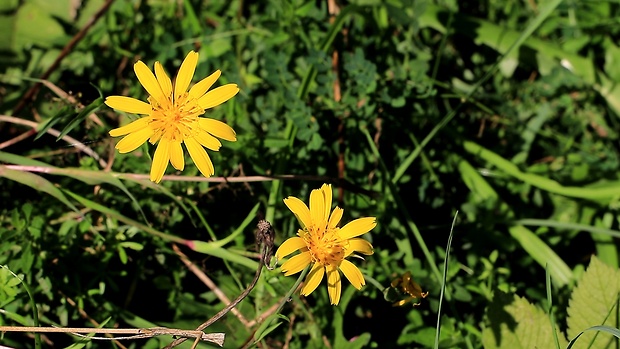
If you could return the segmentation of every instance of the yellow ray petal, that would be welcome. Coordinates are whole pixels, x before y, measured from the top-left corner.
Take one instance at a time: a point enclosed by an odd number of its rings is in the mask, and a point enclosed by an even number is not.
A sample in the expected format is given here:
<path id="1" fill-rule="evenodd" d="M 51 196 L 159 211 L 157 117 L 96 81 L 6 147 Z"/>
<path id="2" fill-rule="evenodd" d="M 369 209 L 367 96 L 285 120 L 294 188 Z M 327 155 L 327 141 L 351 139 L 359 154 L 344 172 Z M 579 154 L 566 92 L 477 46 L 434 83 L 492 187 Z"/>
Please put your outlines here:
<path id="1" fill-rule="evenodd" d="M 222 71 L 217 70 L 209 76 L 203 79 L 194 85 L 189 91 L 189 95 L 193 98 L 198 99 L 204 95 L 220 76 Z"/>
<path id="2" fill-rule="evenodd" d="M 130 97 L 120 96 L 110 96 L 106 97 L 105 104 L 114 109 L 120 110 L 125 112 L 137 114 L 145 114 L 147 115 L 151 113 L 152 109 L 151 105 L 142 101 Z"/>
<path id="3" fill-rule="evenodd" d="M 285 204 L 294 214 L 300 222 L 303 228 L 310 226 L 312 222 L 310 211 L 304 202 L 299 199 L 295 197 L 290 196 L 283 200 Z"/>
<path id="4" fill-rule="evenodd" d="M 348 240 L 349 244 L 346 248 L 345 257 L 347 257 L 355 252 L 359 252 L 366 255 L 371 255 L 374 253 L 372 244 L 366 240 L 358 238 L 355 238 Z"/>
<path id="5" fill-rule="evenodd" d="M 155 76 L 147 66 L 141 61 L 139 61 L 134 64 L 134 70 L 138 79 L 147 92 L 160 104 L 164 104 L 165 100 L 164 95 L 158 82 Z"/>
<path id="6" fill-rule="evenodd" d="M 177 141 L 173 141 L 171 142 L 170 143 L 170 161 L 175 169 L 182 171 L 184 168 L 184 156 L 183 151 L 181 145 L 181 143 Z"/>
<path id="7" fill-rule="evenodd" d="M 365 280 L 362 274 L 358 268 L 354 264 L 347 260 L 343 260 L 341 263 L 339 268 L 354 287 L 359 290 L 365 284 Z"/>
<path id="8" fill-rule="evenodd" d="M 209 149 L 214 151 L 218 151 L 219 150 L 221 146 L 221 142 L 216 138 L 211 135 L 204 130 L 200 129 L 194 138 L 196 140 L 203 146 Z"/>
<path id="9" fill-rule="evenodd" d="M 150 128 L 149 126 L 150 118 L 146 117 L 143 117 L 132 122 L 126 125 L 109 131 L 109 136 L 116 137 L 120 136 L 139 131 L 146 128 Z"/>
<path id="10" fill-rule="evenodd" d="M 310 295 L 319 285 L 323 278 L 324 274 L 325 267 L 319 263 L 315 263 L 312 268 L 306 279 L 305 284 L 301 290 L 299 294 L 306 296 Z"/>
<path id="11" fill-rule="evenodd" d="M 152 135 L 153 131 L 149 128 L 144 128 L 134 132 L 130 133 L 118 142 L 115 148 L 119 150 L 120 153 L 127 153 L 133 151 L 145 142 Z"/>
<path id="12" fill-rule="evenodd" d="M 332 188 L 331 184 L 322 184 L 324 185 L 320 189 L 324 192 L 325 202 L 325 208 L 324 219 L 322 219 L 326 222 L 328 221 L 331 209 L 332 201 Z"/>
<path id="13" fill-rule="evenodd" d="M 192 138 L 186 138 L 184 142 L 190 156 L 199 170 L 205 177 L 211 177 L 214 173 L 214 168 L 212 163 L 208 155 L 202 146 L 197 141 Z"/>
<path id="14" fill-rule="evenodd" d="M 330 228 L 334 228 L 337 226 L 341 219 L 343 215 L 343 209 L 338 207 L 335 207 L 329 219 L 329 226 Z"/>
<path id="15" fill-rule="evenodd" d="M 324 227 L 327 223 L 327 221 L 324 217 L 325 209 L 325 202 L 326 202 L 325 198 L 324 191 L 320 189 L 312 190 L 310 197 L 310 213 L 312 220 L 312 222 L 316 225 Z"/>
<path id="16" fill-rule="evenodd" d="M 164 174 L 169 162 L 170 158 L 170 141 L 165 137 L 160 140 L 153 157 L 153 161 L 150 173 L 150 180 L 156 183 L 160 182 Z"/>
<path id="17" fill-rule="evenodd" d="M 160 62 L 155 62 L 155 74 L 157 81 L 158 81 L 162 91 L 167 98 L 171 98 L 170 97 L 172 93 L 172 84 L 170 79 L 163 68 L 163 67 Z"/>
<path id="18" fill-rule="evenodd" d="M 218 120 L 207 118 L 198 118 L 199 126 L 204 130 L 216 137 L 229 141 L 236 141 L 236 134 L 234 130 L 230 126 L 223 122 Z"/>
<path id="19" fill-rule="evenodd" d="M 207 93 L 203 96 L 198 99 L 198 102 L 201 108 L 206 109 L 212 108 L 221 104 L 225 102 L 235 96 L 239 91 L 239 89 L 236 84 L 228 84 L 219 87 Z"/>
<path id="20" fill-rule="evenodd" d="M 179 71 L 176 78 L 174 90 L 174 95 L 175 99 L 184 94 L 189 86 L 190 83 L 193 77 L 198 60 L 198 52 L 190 51 L 180 66 Z"/>
<path id="21" fill-rule="evenodd" d="M 350 222 L 340 229 L 339 234 L 342 239 L 348 239 L 356 237 L 366 233 L 373 229 L 376 225 L 376 217 L 366 217 L 364 218 L 360 218 Z"/>
<path id="22" fill-rule="evenodd" d="M 289 276 L 299 272 L 305 268 L 305 267 L 311 263 L 312 259 L 310 252 L 306 251 L 294 256 L 291 258 L 280 267 L 285 276 Z"/>
<path id="23" fill-rule="evenodd" d="M 295 251 L 306 247 L 306 243 L 302 238 L 298 237 L 293 237 L 286 240 L 278 249 L 275 254 L 276 258 L 278 260 L 287 256 Z"/>
<path id="24" fill-rule="evenodd" d="M 337 267 L 329 265 L 326 266 L 327 272 L 327 282 L 328 290 L 330 301 L 332 305 L 338 305 L 340 299 L 341 293 L 341 277 Z"/>

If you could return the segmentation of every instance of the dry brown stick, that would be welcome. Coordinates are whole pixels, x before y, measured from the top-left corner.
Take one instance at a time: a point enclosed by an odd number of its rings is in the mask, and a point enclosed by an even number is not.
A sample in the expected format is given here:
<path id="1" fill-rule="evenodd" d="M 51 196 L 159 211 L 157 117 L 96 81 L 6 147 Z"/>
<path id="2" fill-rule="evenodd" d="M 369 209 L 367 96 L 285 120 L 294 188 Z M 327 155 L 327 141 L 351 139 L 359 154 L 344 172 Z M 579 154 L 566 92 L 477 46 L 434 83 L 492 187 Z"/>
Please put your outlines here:
<path id="1" fill-rule="evenodd" d="M 79 149 L 86 154 L 92 157 L 99 162 L 100 166 L 104 168 L 107 167 L 107 162 L 100 157 L 96 152 L 76 139 L 71 137 L 67 135 L 63 135 L 62 139 L 73 146 Z M 16 124 L 25 125 L 31 127 L 36 130 L 39 124 L 33 121 L 23 119 L 11 116 L 5 115 L 0 115 L 0 121 L 8 122 Z M 50 128 L 46 132 L 56 137 L 60 136 L 60 131 Z"/>
<path id="2" fill-rule="evenodd" d="M 344 124 L 344 119 L 342 115 L 338 115 L 339 123 L 337 128 L 338 136 L 338 163 L 337 161 L 338 178 L 345 178 L 345 137 L 344 133 L 345 129 Z M 338 104 L 341 100 L 341 87 L 339 75 L 339 51 L 335 48 L 332 53 L 332 73 L 334 77 L 333 89 L 334 97 L 334 101 Z M 329 20 L 330 24 L 333 24 L 337 15 L 339 14 L 340 10 L 335 0 L 328 0 L 328 11 L 330 16 Z M 344 199 L 344 187 L 338 187 L 338 200 L 341 204 Z M 344 28 L 343 31 L 343 36 L 344 34 Z"/>
<path id="3" fill-rule="evenodd" d="M 189 338 L 196 338 L 200 340 L 211 342 L 222 346 L 224 339 L 224 333 L 213 333 L 207 334 L 201 331 L 173 329 L 164 327 L 144 328 L 115 329 L 113 328 L 83 328 L 61 327 L 44 327 L 12 326 L 0 326 L 0 333 L 5 332 L 20 332 L 43 333 L 68 333 L 91 339 L 100 340 L 126 340 L 150 338 L 163 335 L 179 336 Z M 106 337 L 91 337 L 80 335 L 86 333 L 119 334 L 128 336 L 110 338 Z"/>
<path id="4" fill-rule="evenodd" d="M 39 79 L 47 79 L 55 69 L 59 66 L 60 62 L 64 59 L 86 34 L 89 30 L 107 10 L 114 1 L 115 0 L 107 0 L 101 7 L 89 20 L 81 30 L 67 43 L 53 63 L 50 66 Z M 19 102 L 12 114 L 17 115 L 34 97 L 40 89 L 41 83 L 39 81 L 29 89 Z"/>
<path id="5" fill-rule="evenodd" d="M 34 129 L 31 129 L 15 137 L 1 143 L 0 144 L 0 149 L 2 149 L 8 147 L 21 141 L 31 136 L 36 134 L 38 132 Z"/>
<path id="6" fill-rule="evenodd" d="M 265 220 L 260 220 L 255 233 L 256 238 L 256 242 L 260 249 L 261 253 L 261 257 L 259 260 L 259 264 L 253 279 L 246 289 L 234 300 L 226 307 L 196 328 L 197 331 L 201 331 L 217 321 L 229 312 L 235 307 L 244 299 L 246 298 L 255 286 L 260 276 L 261 272 L 266 260 L 268 261 L 272 256 L 274 243 L 274 237 L 275 233 L 270 223 Z M 186 338 L 178 338 L 163 349 L 170 349 L 182 343 L 188 339 Z"/>
<path id="7" fill-rule="evenodd" d="M 213 291 L 216 296 L 222 303 L 226 304 L 230 304 L 231 302 L 228 298 L 207 275 L 194 264 L 188 258 L 184 253 L 182 253 L 176 244 L 173 244 L 173 249 L 175 253 L 179 256 L 181 260 L 191 272 L 203 282 L 207 287 Z M 250 327 L 248 320 L 240 313 L 238 309 L 232 307 L 231 311 L 246 328 Z"/>
<path id="8" fill-rule="evenodd" d="M 100 325 L 97 321 L 92 318 L 81 308 L 79 308 L 77 304 L 69 297 L 60 292 L 61 294 L 70 305 L 77 309 L 79 314 L 85 319 L 86 319 L 92 324 L 96 327 L 99 327 Z M 122 349 L 127 349 L 127 348 L 115 339 L 113 338 L 111 334 L 107 334 L 106 337 L 110 338 L 114 341 L 115 345 L 116 345 Z"/>

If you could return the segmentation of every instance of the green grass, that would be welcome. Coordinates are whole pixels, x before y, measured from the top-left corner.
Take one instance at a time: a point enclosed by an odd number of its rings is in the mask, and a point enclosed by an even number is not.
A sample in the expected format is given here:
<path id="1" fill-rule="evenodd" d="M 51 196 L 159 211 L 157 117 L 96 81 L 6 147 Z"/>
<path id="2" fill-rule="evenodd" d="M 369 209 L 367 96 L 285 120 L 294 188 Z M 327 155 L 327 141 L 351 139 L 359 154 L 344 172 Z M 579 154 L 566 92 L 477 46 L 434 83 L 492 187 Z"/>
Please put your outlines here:
<path id="1" fill-rule="evenodd" d="M 531 315 L 549 327 L 539 341 L 557 347 L 598 347 L 597 330 L 611 340 L 619 335 L 609 316 L 575 326 L 568 301 L 594 277 L 584 271 L 594 254 L 610 271 L 618 269 L 619 146 L 620 87 L 619 8 L 615 1 L 483 2 L 393 0 L 337 2 L 339 11 L 330 15 L 328 3 L 285 0 L 259 2 L 183 0 L 115 1 L 96 18 L 105 0 L 65 1 L 4 1 L 0 11 L 0 97 L 0 266 L 0 325 L 127 328 L 161 326 L 191 330 L 226 306 L 222 296 L 234 300 L 252 280 L 259 256 L 253 235 L 257 221 L 265 217 L 276 230 L 276 247 L 297 232 L 298 222 L 281 200 L 293 195 L 307 202 L 310 192 L 327 182 L 334 186 L 334 203 L 345 209 L 343 222 L 366 216 L 377 217 L 378 226 L 364 237 L 373 243 L 375 255 L 353 260 L 367 278 L 366 287 L 357 292 L 344 280 L 340 306 L 331 306 L 324 283 L 307 298 L 292 292 L 298 283 L 278 270 L 264 270 L 255 288 L 238 307 L 206 331 L 226 333 L 225 348 L 239 348 L 245 344 L 268 348 L 480 348 L 488 346 L 498 305 L 515 320 Z M 194 83 L 219 68 L 223 74 L 216 84 L 237 83 L 241 90 L 235 98 L 205 113 L 234 127 L 238 141 L 224 143 L 219 152 L 209 152 L 218 178 L 205 180 L 187 156 L 185 171 L 166 170 L 169 177 L 157 185 L 147 180 L 155 148 L 149 144 L 127 154 L 118 154 L 108 131 L 136 118 L 101 104 L 106 96 L 123 95 L 145 100 L 147 96 L 131 68 L 140 59 L 150 67 L 158 60 L 172 77 L 190 49 L 200 53 Z M 83 346 L 93 348 L 118 346 L 107 341 L 89 341 L 67 334 L 41 334 L 41 343 L 22 333 L 5 333 L 0 344 L 23 348 Z M 385 298 L 392 280 L 408 271 L 429 295 L 417 306 L 395 307 Z M 172 340 L 164 337 L 123 342 L 127 348 L 162 348 Z M 209 287 L 185 265 L 173 247 L 178 247 L 216 286 Z M 508 341 L 530 329 L 517 324 L 500 329 Z M 24 99 L 35 85 L 34 99 Z M 92 18 L 96 23 L 79 35 Z"/>

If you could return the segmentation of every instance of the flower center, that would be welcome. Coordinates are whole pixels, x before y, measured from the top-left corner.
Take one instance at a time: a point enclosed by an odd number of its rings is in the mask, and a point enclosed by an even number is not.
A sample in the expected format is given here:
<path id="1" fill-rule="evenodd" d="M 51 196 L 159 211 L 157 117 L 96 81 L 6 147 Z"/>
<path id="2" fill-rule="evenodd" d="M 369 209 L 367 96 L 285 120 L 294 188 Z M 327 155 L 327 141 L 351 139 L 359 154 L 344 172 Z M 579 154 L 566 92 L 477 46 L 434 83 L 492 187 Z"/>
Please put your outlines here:
<path id="1" fill-rule="evenodd" d="M 153 119 L 150 124 L 154 131 L 153 135 L 149 140 L 153 145 L 163 137 L 171 141 L 175 141 L 179 142 L 183 140 L 191 137 L 198 128 L 198 116 L 204 113 L 204 109 L 201 108 L 195 98 L 190 97 L 188 93 L 185 93 L 174 101 L 169 97 L 160 103 L 150 96 L 148 100 L 153 109 L 151 116 Z"/>
<path id="2" fill-rule="evenodd" d="M 323 265 L 328 265 L 339 266 L 345 255 L 345 242 L 339 237 L 338 232 L 339 228 L 331 229 L 329 227 L 313 226 L 303 230 L 302 236 L 311 254 L 313 262 L 319 263 Z"/>

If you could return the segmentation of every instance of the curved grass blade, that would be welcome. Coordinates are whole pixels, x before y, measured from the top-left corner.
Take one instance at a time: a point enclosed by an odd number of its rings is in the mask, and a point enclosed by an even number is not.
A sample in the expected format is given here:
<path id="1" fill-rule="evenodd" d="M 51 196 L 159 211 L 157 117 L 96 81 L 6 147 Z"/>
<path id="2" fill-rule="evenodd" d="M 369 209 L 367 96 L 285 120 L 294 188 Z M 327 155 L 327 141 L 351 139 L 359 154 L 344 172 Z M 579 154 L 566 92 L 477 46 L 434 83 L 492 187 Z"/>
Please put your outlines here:
<path id="1" fill-rule="evenodd" d="M 9 271 L 14 277 L 18 279 L 23 286 L 28 295 L 31 308 L 33 315 L 33 321 L 35 327 L 39 327 L 39 317 L 38 308 L 29 287 L 25 282 L 6 266 L 0 264 L 0 268 L 3 268 Z M 42 345 L 40 333 L 34 333 L 35 345 L 35 349 L 41 349 Z"/>
<path id="2" fill-rule="evenodd" d="M 441 312 L 446 285 L 447 273 L 448 273 L 449 257 L 453 235 L 454 228 L 458 214 L 457 210 L 454 216 L 449 235 L 447 245 L 445 252 L 444 264 L 442 280 L 441 284 L 437 316 L 436 332 L 435 336 L 434 349 L 439 349 L 439 342 L 441 327 Z"/>
<path id="3" fill-rule="evenodd" d="M 379 163 L 382 172 L 396 206 L 399 208 L 407 226 L 421 248 L 430 267 L 438 282 L 441 283 L 442 278 L 433 256 L 427 246 L 417 226 L 410 217 L 409 213 L 406 209 L 398 190 L 393 182 L 392 183 L 391 177 L 371 136 L 366 128 L 361 128 L 361 130 L 366 137 L 369 146 Z M 399 244 L 397 240 L 396 242 L 399 248 L 405 252 L 406 263 L 413 264 L 413 253 L 408 239 L 404 239 L 405 241 Z"/>
<path id="4" fill-rule="evenodd" d="M 566 285 L 573 277 L 571 270 L 565 262 L 543 241 L 534 233 L 522 225 L 514 225 L 507 228 L 510 234 L 521 246 L 527 253 L 543 267 L 548 264 L 554 281 L 560 286 Z M 510 218 L 514 217 L 514 213 L 508 205 L 500 199 L 497 193 L 479 173 L 468 162 L 454 154 L 452 156 L 458 164 L 458 168 L 462 178 L 467 187 L 476 195 L 476 199 L 483 202 L 491 200 L 496 203 L 497 209 Z"/>
<path id="5" fill-rule="evenodd" d="M 566 187 L 554 180 L 539 175 L 522 172 L 516 165 L 497 154 L 471 141 L 466 141 L 462 143 L 465 150 L 473 155 L 477 156 L 511 176 L 540 189 L 553 193 L 569 197 L 578 198 L 607 203 L 620 196 L 620 186 L 615 182 L 611 182 L 584 187 Z"/>
<path id="6" fill-rule="evenodd" d="M 254 270 L 258 267 L 258 263 L 246 257 L 229 251 L 219 246 L 217 242 L 207 242 L 196 240 L 189 240 L 173 235 L 162 232 L 127 217 L 114 210 L 85 198 L 70 191 L 64 190 L 67 194 L 83 205 L 91 209 L 108 215 L 124 223 L 137 228 L 142 231 L 149 234 L 163 239 L 167 241 L 179 243 L 190 248 L 195 251 L 207 254 L 233 262 L 247 267 Z"/>
<path id="7" fill-rule="evenodd" d="M 0 176 L 28 186 L 38 191 L 44 192 L 54 197 L 60 201 L 75 212 L 79 213 L 79 210 L 68 200 L 60 189 L 46 179 L 38 175 L 29 172 L 12 170 L 3 165 L 0 165 Z"/>
<path id="8" fill-rule="evenodd" d="M 94 101 L 80 111 L 64 128 L 57 137 L 57 141 L 61 140 L 62 138 L 77 126 L 83 122 L 88 116 L 98 110 L 102 106 L 104 101 L 103 97 L 99 97 Z"/>
<path id="9" fill-rule="evenodd" d="M 608 326 L 593 326 L 583 331 L 570 341 L 566 349 L 571 349 L 572 347 L 575 343 L 585 332 L 590 331 L 598 331 L 607 333 L 612 335 L 619 339 L 620 339 L 620 331 L 619 329 Z"/>

